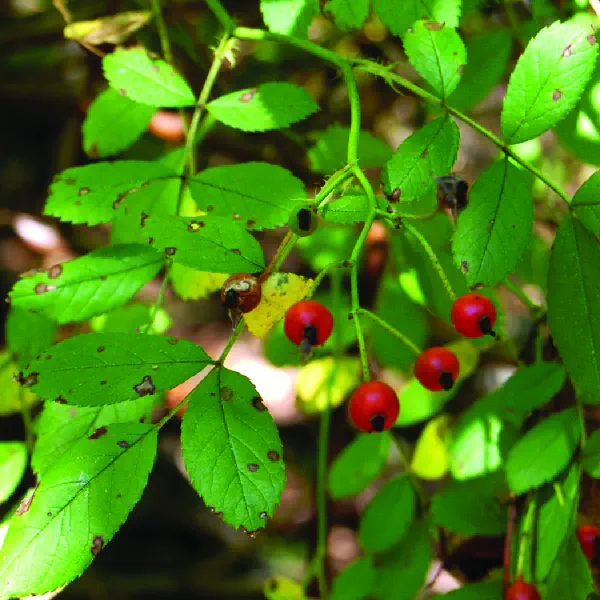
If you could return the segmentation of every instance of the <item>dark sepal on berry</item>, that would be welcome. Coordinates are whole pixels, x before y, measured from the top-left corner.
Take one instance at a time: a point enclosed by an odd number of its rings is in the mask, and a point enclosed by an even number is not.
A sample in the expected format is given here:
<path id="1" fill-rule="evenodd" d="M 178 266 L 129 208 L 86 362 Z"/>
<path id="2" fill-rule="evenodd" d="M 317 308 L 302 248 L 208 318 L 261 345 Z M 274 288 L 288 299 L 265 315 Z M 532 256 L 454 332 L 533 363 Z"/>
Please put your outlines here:
<path id="1" fill-rule="evenodd" d="M 466 208 L 468 200 L 467 199 L 468 185 L 465 181 L 461 179 L 456 184 L 456 210 L 460 211 Z"/>
<path id="2" fill-rule="evenodd" d="M 496 332 L 493 330 L 489 316 L 484 316 L 479 319 L 479 327 L 483 334 L 493 336 L 491 337 L 496 337 Z"/>
<path id="3" fill-rule="evenodd" d="M 306 208 L 303 208 L 298 211 L 297 216 L 298 227 L 301 231 L 305 232 L 309 232 L 311 228 L 313 215 L 310 209 Z"/>
<path id="4" fill-rule="evenodd" d="M 372 432 L 381 432 L 384 430 L 385 420 L 385 415 L 381 414 L 375 414 L 370 420 L 372 427 Z"/>
<path id="5" fill-rule="evenodd" d="M 439 378 L 439 382 L 444 390 L 449 391 L 454 386 L 454 381 L 451 373 L 447 371 L 443 371 Z"/>
<path id="6" fill-rule="evenodd" d="M 234 289 L 229 289 L 225 294 L 225 299 L 224 303 L 227 308 L 232 309 L 237 308 L 239 303 L 239 298 L 237 293 Z"/>
<path id="7" fill-rule="evenodd" d="M 305 341 L 312 346 L 316 346 L 318 343 L 317 330 L 315 326 L 311 325 L 304 328 L 304 341 Z"/>

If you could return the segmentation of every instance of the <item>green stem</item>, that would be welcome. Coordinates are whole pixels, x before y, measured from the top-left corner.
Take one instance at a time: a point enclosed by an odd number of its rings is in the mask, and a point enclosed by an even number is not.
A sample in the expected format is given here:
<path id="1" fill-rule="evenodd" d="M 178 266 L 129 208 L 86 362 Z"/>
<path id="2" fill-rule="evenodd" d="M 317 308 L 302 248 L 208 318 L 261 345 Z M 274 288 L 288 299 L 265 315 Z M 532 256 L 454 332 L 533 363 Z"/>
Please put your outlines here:
<path id="1" fill-rule="evenodd" d="M 207 102 L 209 98 L 221 67 L 225 58 L 225 51 L 230 38 L 226 32 L 222 37 L 216 50 L 215 51 L 214 58 L 197 101 L 186 140 L 182 162 L 181 171 L 183 175 L 186 165 L 191 176 L 195 171 L 194 144 L 195 146 L 198 127 Z"/>
<path id="2" fill-rule="evenodd" d="M 542 309 L 542 307 L 532 301 L 522 289 L 522 288 L 515 284 L 511 279 L 507 277 L 502 283 L 503 286 L 521 300 L 521 301 L 528 309 L 531 313 L 533 318 L 536 318 Z"/>
<path id="3" fill-rule="evenodd" d="M 351 67 L 348 63 L 342 63 L 341 68 L 347 89 L 349 99 L 351 115 L 351 120 L 347 153 L 347 163 L 353 168 L 357 166 L 359 161 L 358 150 L 361 122 L 361 113 L 360 98 L 356 82 Z"/>
<path id="4" fill-rule="evenodd" d="M 523 521 L 523 525 L 519 541 L 519 549 L 517 558 L 516 575 L 518 577 L 523 574 L 526 553 L 530 548 L 532 543 L 533 531 L 535 523 L 535 516 L 537 508 L 537 497 L 535 491 L 529 499 L 526 513 Z M 530 559 L 533 559 L 532 553 L 530 552 Z M 530 565 L 531 570 L 533 573 L 533 565 Z"/>
<path id="5" fill-rule="evenodd" d="M 432 265 L 438 274 L 443 285 L 452 303 L 456 302 L 456 295 L 449 280 L 446 275 L 432 247 L 421 233 L 411 224 L 407 222 L 403 222 L 404 227 L 414 236 L 421 245 L 428 256 Z"/>
<path id="6" fill-rule="evenodd" d="M 585 422 L 584 405 L 580 398 L 576 394 L 576 406 L 578 414 L 580 430 L 580 446 L 582 450 L 586 446 L 587 436 Z"/>
<path id="7" fill-rule="evenodd" d="M 245 327 L 245 322 L 243 318 L 241 318 L 236 327 L 227 344 L 223 350 L 217 362 L 222 365 L 223 365 L 228 355 L 236 341 L 243 331 Z"/>
<path id="8" fill-rule="evenodd" d="M 147 323 L 140 328 L 140 333 L 147 333 L 149 329 L 151 329 L 158 313 L 163 304 L 170 277 L 172 266 L 173 264 L 170 258 L 166 260 L 165 271 L 157 297 L 153 305 L 150 317 Z"/>
<path id="9" fill-rule="evenodd" d="M 369 318 L 402 342 L 417 358 L 423 351 L 413 342 L 409 338 L 372 312 L 361 307 L 358 311 L 359 315 L 363 315 Z"/>
<path id="10" fill-rule="evenodd" d="M 233 22 L 230 16 L 219 0 L 205 0 L 209 8 L 226 31 L 230 30 L 233 24 Z"/>
<path id="11" fill-rule="evenodd" d="M 349 166 L 346 166 L 332 175 L 325 183 L 323 187 L 315 197 L 314 196 L 313 202 L 317 207 L 319 209 L 325 205 L 325 202 L 331 194 L 335 192 L 343 183 L 353 176 L 352 171 Z"/>
<path id="12" fill-rule="evenodd" d="M 307 297 L 309 298 L 313 296 L 322 281 L 329 273 L 329 272 L 339 268 L 349 267 L 352 266 L 351 262 L 345 260 L 343 261 L 338 261 L 331 263 L 322 269 L 319 273 L 314 280 L 310 291 Z"/>
<path id="13" fill-rule="evenodd" d="M 538 169 L 514 153 L 507 144 L 490 131 L 463 113 L 452 107 L 444 104 L 442 100 L 397 74 L 391 72 L 388 67 L 376 64 L 370 61 L 355 59 L 355 63 L 360 69 L 394 83 L 411 92 L 421 98 L 434 104 L 441 106 L 448 112 L 488 139 L 499 148 L 502 152 L 531 173 L 569 204 L 569 196 L 556 184 L 551 181 Z"/>

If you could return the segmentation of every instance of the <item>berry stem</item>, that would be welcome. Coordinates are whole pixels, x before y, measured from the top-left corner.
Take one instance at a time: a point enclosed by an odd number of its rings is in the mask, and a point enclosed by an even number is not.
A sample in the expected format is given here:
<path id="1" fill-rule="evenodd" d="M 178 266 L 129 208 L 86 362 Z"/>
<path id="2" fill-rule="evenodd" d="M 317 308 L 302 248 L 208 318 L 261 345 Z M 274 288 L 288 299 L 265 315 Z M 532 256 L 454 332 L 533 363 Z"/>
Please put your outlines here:
<path id="1" fill-rule="evenodd" d="M 438 259 L 432 247 L 422 234 L 411 224 L 405 221 L 403 223 L 406 230 L 414 236 L 421 245 L 431 262 L 433 267 L 437 272 L 444 287 L 452 303 L 456 301 L 457 297 L 452 287 L 450 282 L 445 273 L 443 268 Z"/>
<path id="2" fill-rule="evenodd" d="M 422 352 L 414 342 L 405 335 L 375 314 L 367 309 L 359 308 L 358 313 L 359 315 L 363 315 L 369 318 L 402 342 L 417 358 Z"/>
<path id="3" fill-rule="evenodd" d="M 323 279 L 328 275 L 330 271 L 336 270 L 341 268 L 350 267 L 351 263 L 348 261 L 338 261 L 331 263 L 321 270 L 318 275 L 314 278 L 313 284 L 307 298 L 311 298 L 314 294 L 318 288 Z"/>
<path id="4" fill-rule="evenodd" d="M 533 570 L 531 563 L 533 559 L 531 551 L 532 543 L 532 538 L 535 526 L 537 511 L 537 492 L 533 492 L 528 498 L 527 511 L 523 519 L 523 524 L 520 535 L 516 569 L 516 575 L 517 577 L 523 574 L 526 555 L 528 551 L 530 564 L 528 566 L 530 576 Z"/>

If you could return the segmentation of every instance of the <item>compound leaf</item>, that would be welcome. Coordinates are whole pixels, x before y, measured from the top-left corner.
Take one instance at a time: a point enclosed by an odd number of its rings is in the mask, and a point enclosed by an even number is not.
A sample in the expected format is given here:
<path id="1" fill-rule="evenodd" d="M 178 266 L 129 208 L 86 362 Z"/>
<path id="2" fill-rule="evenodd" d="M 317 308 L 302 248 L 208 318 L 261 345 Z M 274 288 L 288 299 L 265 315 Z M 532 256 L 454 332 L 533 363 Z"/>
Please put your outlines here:
<path id="1" fill-rule="evenodd" d="M 188 407 L 183 418 L 181 439 L 185 466 L 194 487 L 209 507 L 235 528 L 242 528 L 250 533 L 265 526 L 265 520 L 272 515 L 279 501 L 285 482 L 284 465 L 282 459 L 282 447 L 275 424 L 253 384 L 244 375 L 222 368 L 215 368 L 190 394 Z"/>
<path id="2" fill-rule="evenodd" d="M 329 489 L 331 496 L 335 499 L 339 499 L 354 495 L 360 492 L 376 479 L 386 462 L 389 450 L 391 439 L 388 431 L 378 435 L 360 434 L 348 445 L 344 449 L 332 464 L 329 475 Z"/>
<path id="3" fill-rule="evenodd" d="M 112 221 L 117 215 L 116 210 L 126 196 L 137 192 L 154 179 L 175 177 L 174 171 L 156 161 L 124 161 L 95 163 L 81 167 L 68 168 L 58 176 L 50 187 L 50 194 L 45 205 L 44 214 L 57 217 L 64 221 L 77 224 L 86 223 L 91 226 Z"/>
<path id="4" fill-rule="evenodd" d="M 105 76 L 112 88 L 122 95 L 127 97 L 136 102 L 157 107 L 179 107 L 190 106 L 195 103 L 195 96 L 186 81 L 169 65 L 165 61 L 158 59 L 153 59 L 145 49 L 141 48 L 118 49 L 112 53 L 105 56 L 103 60 L 103 67 Z"/>
<path id="5" fill-rule="evenodd" d="M 45 593 L 54 590 L 78 577 L 121 527 L 131 510 L 140 499 L 155 458 L 157 442 L 156 429 L 142 424 L 110 426 L 101 437 L 83 439 L 73 447 L 68 459 L 56 464 L 47 474 L 31 496 L 24 500 L 13 518 L 0 552 L 0 593 L 11 597 Z"/>
<path id="6" fill-rule="evenodd" d="M 91 157 L 104 157 L 116 154 L 126 149 L 138 139 L 145 131 L 156 109 L 154 107 L 138 103 L 112 89 L 108 88 L 99 94 L 89 107 L 82 129 L 84 150 Z"/>
<path id="7" fill-rule="evenodd" d="M 515 494 L 520 494 L 537 487 L 553 479 L 560 471 L 566 467 L 577 447 L 579 439 L 579 421 L 576 408 L 571 408 L 552 415 L 529 431 L 515 444 L 509 453 L 506 464 L 506 476 L 510 488 Z M 540 453 L 540 447 L 545 450 Z"/>
<path id="8" fill-rule="evenodd" d="M 212 361 L 202 348 L 186 340 L 152 335 L 116 333 L 92 333 L 69 338 L 49 348 L 20 375 L 21 381 L 44 399 L 57 401 L 63 404 L 75 404 L 85 406 L 99 406 L 135 399 L 173 388 L 201 370 Z"/>
<path id="9" fill-rule="evenodd" d="M 320 13 L 320 8 L 318 0 L 261 0 L 260 7 L 264 22 L 270 31 L 302 38 L 306 38 L 308 34 L 308 29 L 312 19 Z"/>
<path id="10" fill-rule="evenodd" d="M 515 144 L 529 140 L 538 136 L 555 125 L 571 111 L 579 100 L 594 69 L 598 50 L 595 36 L 592 29 L 585 25 L 555 22 L 550 26 L 541 30 L 528 45 L 519 59 L 510 79 L 501 116 L 502 132 L 506 143 Z"/>
<path id="11" fill-rule="evenodd" d="M 337 27 L 344 30 L 359 28 L 367 18 L 369 13 L 369 0 L 329 0 L 324 7 L 324 11 L 328 11 L 332 13 Z"/>
<path id="12" fill-rule="evenodd" d="M 309 94 L 302 87 L 286 82 L 264 83 L 258 87 L 238 91 L 218 98 L 209 103 L 206 108 L 217 120 L 230 127 L 251 132 L 264 131 L 284 128 L 291 124 L 302 120 L 317 111 L 319 107 Z"/>
<path id="13" fill-rule="evenodd" d="M 197 205 L 212 216 L 228 216 L 227 222 L 231 223 L 231 218 L 238 220 L 250 229 L 274 228 L 287 223 L 291 210 L 301 201 L 307 197 L 304 184 L 287 170 L 279 166 L 261 162 L 249 162 L 243 164 L 222 166 L 206 169 L 189 180 L 189 189 Z"/>
<path id="14" fill-rule="evenodd" d="M 584 448 L 583 447 L 581 462 L 583 468 L 591 477 L 600 478 L 600 430 L 595 430 L 590 436 Z"/>
<path id="15" fill-rule="evenodd" d="M 533 202 L 530 177 L 506 160 L 495 163 L 481 174 L 470 191 L 468 206 L 460 214 L 452 242 L 452 247 L 455 261 L 464 273 L 469 285 L 474 286 L 478 284 L 493 285 L 503 279 L 517 264 L 526 250 L 532 234 L 533 224 Z"/>
<path id="16" fill-rule="evenodd" d="M 409 27 L 413 25 L 417 20 L 424 19 L 444 24 L 448 27 L 454 28 L 458 27 L 460 14 L 461 0 L 403 0 L 400 10 L 397 0 L 373 0 L 373 7 L 376 14 L 386 26 L 394 35 L 403 36 Z"/>
<path id="17" fill-rule="evenodd" d="M 577 392 L 585 403 L 600 404 L 600 247 L 596 238 L 577 219 L 567 216 L 560 225 L 551 252 L 548 285 L 548 320 L 554 343 L 558 349 L 568 372 L 573 381 Z"/>
<path id="18" fill-rule="evenodd" d="M 11 302 L 13 306 L 34 311 L 50 318 L 59 323 L 86 320 L 92 316 L 103 313 L 128 301 L 149 281 L 158 273 L 164 262 L 164 257 L 153 249 L 137 244 L 103 247 L 86 255 L 65 263 L 55 265 L 49 269 L 21 279 L 15 285 L 10 293 Z"/>
<path id="19" fill-rule="evenodd" d="M 361 545 L 366 552 L 371 553 L 382 552 L 388 550 L 402 539 L 414 519 L 416 504 L 416 495 L 408 474 L 404 474 L 389 481 L 377 494 L 365 509 L 360 522 L 359 537 Z M 390 515 L 394 516 L 390 520 Z"/>
<path id="20" fill-rule="evenodd" d="M 26 445 L 22 442 L 0 442 L 0 505 L 10 498 L 22 479 L 27 463 L 28 454 Z"/>
<path id="21" fill-rule="evenodd" d="M 411 63 L 419 73 L 432 87 L 439 96 L 445 100 L 457 87 L 467 60 L 465 45 L 456 30 L 439 23 L 427 21 L 418 21 L 408 30 L 403 39 L 405 51 Z"/>
<path id="22" fill-rule="evenodd" d="M 427 124 L 404 140 L 392 157 L 387 163 L 382 174 L 385 195 L 389 198 L 393 195 L 400 203 L 413 201 L 423 196 L 436 186 L 435 177 L 449 174 L 456 159 L 459 141 L 459 131 L 454 121 L 448 117 L 441 117 Z"/>
<path id="23" fill-rule="evenodd" d="M 599 236 L 600 232 L 600 171 L 596 171 L 591 177 L 589 177 L 577 191 L 572 199 L 571 206 L 574 213 L 585 226 L 593 233 Z"/>
<path id="24" fill-rule="evenodd" d="M 6 323 L 6 343 L 14 361 L 21 367 L 33 360 L 39 353 L 54 342 L 57 330 L 57 324 L 46 317 L 20 307 L 11 306 Z"/>
<path id="25" fill-rule="evenodd" d="M 230 218 L 209 216 L 210 218 L 200 217 L 196 218 L 178 217 L 151 217 L 145 220 L 143 225 L 144 233 L 148 235 L 148 242 L 153 247 L 163 252 L 175 262 L 202 271 L 220 273 L 251 272 L 261 271 L 264 267 L 264 258 L 259 242 L 240 224 L 233 223 Z"/>

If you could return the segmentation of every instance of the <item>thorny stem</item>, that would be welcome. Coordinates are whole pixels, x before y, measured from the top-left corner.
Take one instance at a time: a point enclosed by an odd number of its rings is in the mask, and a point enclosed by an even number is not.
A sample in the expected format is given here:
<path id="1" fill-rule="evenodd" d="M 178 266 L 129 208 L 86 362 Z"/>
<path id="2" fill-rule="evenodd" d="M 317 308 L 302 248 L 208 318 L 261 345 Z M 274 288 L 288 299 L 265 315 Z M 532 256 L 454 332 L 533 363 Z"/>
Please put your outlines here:
<path id="1" fill-rule="evenodd" d="M 422 352 L 416 344 L 405 335 L 375 314 L 368 310 L 361 307 L 358 311 L 359 315 L 364 315 L 376 323 L 398 339 L 416 356 L 418 357 Z"/>
<path id="2" fill-rule="evenodd" d="M 421 245 L 428 256 L 432 265 L 438 274 L 443 285 L 452 303 L 456 302 L 456 295 L 445 273 L 443 268 L 438 259 L 432 247 L 422 234 L 411 224 L 403 220 L 403 225 L 407 231 L 409 231 L 417 240 Z"/>
<path id="3" fill-rule="evenodd" d="M 215 51 L 214 58 L 197 101 L 186 140 L 182 162 L 181 171 L 181 175 L 185 171 L 186 163 L 190 174 L 195 172 L 194 148 L 198 127 L 207 102 L 221 67 L 225 58 L 225 51 L 230 39 L 229 34 L 226 32 L 221 39 L 218 46 Z"/>

